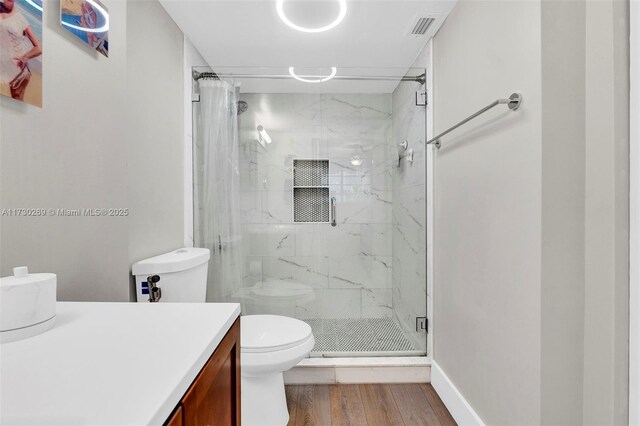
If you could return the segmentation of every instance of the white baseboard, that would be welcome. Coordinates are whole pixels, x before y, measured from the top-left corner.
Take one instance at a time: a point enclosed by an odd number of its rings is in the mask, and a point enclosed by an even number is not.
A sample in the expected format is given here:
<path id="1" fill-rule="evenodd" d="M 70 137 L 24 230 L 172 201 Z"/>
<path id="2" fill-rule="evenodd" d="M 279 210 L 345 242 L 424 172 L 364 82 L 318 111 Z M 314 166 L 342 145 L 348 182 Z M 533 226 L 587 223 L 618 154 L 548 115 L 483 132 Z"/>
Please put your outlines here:
<path id="1" fill-rule="evenodd" d="M 426 357 L 412 357 L 386 358 L 308 358 L 302 361 L 299 365 L 284 373 L 285 384 L 324 384 L 389 383 L 431 383 L 443 402 L 459 425 L 485 426 L 485 424 L 444 372 L 437 363 Z"/>
<path id="2" fill-rule="evenodd" d="M 432 361 L 431 380 L 431 384 L 455 420 L 460 425 L 465 425 L 484 426 L 485 424 L 467 401 L 435 361 Z"/>
<path id="3" fill-rule="evenodd" d="M 345 384 L 368 383 L 428 383 L 431 379 L 431 370 L 430 361 L 425 357 L 409 357 L 405 358 L 392 358 L 388 359 L 382 358 L 312 358 L 303 360 L 299 365 L 284 373 L 285 384 L 335 384 L 340 383 Z"/>

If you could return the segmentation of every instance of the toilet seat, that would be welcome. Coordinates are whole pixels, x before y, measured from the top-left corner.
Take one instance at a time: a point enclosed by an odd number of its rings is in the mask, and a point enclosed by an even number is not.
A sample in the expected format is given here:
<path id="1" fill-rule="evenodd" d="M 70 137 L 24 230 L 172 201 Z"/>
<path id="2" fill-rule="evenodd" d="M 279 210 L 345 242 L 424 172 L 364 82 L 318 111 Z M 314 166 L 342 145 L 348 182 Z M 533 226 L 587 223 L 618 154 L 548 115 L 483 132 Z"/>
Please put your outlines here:
<path id="1" fill-rule="evenodd" d="M 241 363 L 243 376 L 252 376 L 285 371 L 291 368 L 308 355 L 313 348 L 315 341 L 310 326 L 302 321 L 288 317 L 272 315 L 248 315 L 241 317 Z"/>
<path id="2" fill-rule="evenodd" d="M 241 353 L 263 353 L 281 351 L 303 345 L 313 338 L 311 327 L 302 321 L 288 317 L 272 315 L 250 315 L 241 317 Z"/>

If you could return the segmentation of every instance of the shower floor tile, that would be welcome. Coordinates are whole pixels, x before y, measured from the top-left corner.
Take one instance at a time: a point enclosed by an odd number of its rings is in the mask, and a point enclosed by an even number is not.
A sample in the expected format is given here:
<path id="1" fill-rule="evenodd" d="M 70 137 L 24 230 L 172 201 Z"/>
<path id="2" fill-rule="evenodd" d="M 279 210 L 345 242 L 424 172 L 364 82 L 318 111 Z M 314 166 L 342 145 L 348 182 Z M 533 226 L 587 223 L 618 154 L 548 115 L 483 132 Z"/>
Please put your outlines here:
<path id="1" fill-rule="evenodd" d="M 348 318 L 346 319 L 305 319 L 304 321 L 311 326 L 316 342 L 311 356 L 333 355 L 356 356 L 370 356 L 394 354 L 413 355 L 420 353 L 408 339 L 394 319 L 390 318 Z"/>

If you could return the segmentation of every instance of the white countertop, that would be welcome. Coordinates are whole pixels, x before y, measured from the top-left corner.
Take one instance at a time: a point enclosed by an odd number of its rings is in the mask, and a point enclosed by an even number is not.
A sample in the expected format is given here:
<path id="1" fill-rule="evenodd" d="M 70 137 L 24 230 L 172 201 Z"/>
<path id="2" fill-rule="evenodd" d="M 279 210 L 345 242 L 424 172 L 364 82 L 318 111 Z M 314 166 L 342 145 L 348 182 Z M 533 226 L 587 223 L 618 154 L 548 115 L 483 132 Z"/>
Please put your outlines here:
<path id="1" fill-rule="evenodd" d="M 240 313 L 239 304 L 196 303 L 104 303 L 58 302 L 55 326 L 49 331 L 37 336 L 20 341 L 0 344 L 0 425 L 28 424 L 51 425 L 129 425 L 163 424 Z"/>

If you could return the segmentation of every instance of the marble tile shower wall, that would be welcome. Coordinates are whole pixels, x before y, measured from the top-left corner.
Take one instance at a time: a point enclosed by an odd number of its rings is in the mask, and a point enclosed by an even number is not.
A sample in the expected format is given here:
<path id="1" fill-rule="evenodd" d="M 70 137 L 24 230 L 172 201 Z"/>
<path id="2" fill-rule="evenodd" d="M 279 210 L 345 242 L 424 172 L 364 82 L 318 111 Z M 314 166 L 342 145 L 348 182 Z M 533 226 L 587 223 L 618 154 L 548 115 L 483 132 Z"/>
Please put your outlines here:
<path id="1" fill-rule="evenodd" d="M 416 332 L 416 317 L 424 316 L 427 308 L 426 279 L 426 226 L 425 135 L 425 126 L 426 114 L 425 107 L 415 106 L 415 94 L 418 87 L 414 82 L 404 82 L 399 84 L 392 96 L 393 128 L 393 143 L 408 140 L 408 147 L 414 151 L 413 163 L 402 161 L 399 166 L 392 168 L 392 191 L 394 195 L 392 211 L 392 296 L 393 316 L 397 319 L 406 335 L 411 339 L 417 349 L 426 350 L 426 341 L 425 334 Z"/>
<path id="2" fill-rule="evenodd" d="M 240 116 L 241 209 L 246 263 L 244 282 L 245 287 L 263 286 L 278 279 L 301 284 L 296 290 L 301 295 L 281 298 L 277 301 L 265 297 L 249 305 L 250 309 L 305 318 L 335 318 L 388 317 L 392 316 L 392 177 L 393 157 L 389 142 L 392 134 L 391 95 L 299 94 L 243 94 L 240 98 L 248 103 L 249 109 Z M 295 159 L 330 159 L 330 193 L 337 198 L 337 225 L 293 223 L 292 198 L 292 166 Z M 264 148 L 257 142 L 256 126 L 264 125 L 273 142 Z M 355 155 L 363 161 L 360 165 L 351 164 Z M 278 285 L 280 289 L 292 289 L 290 285 Z"/>

